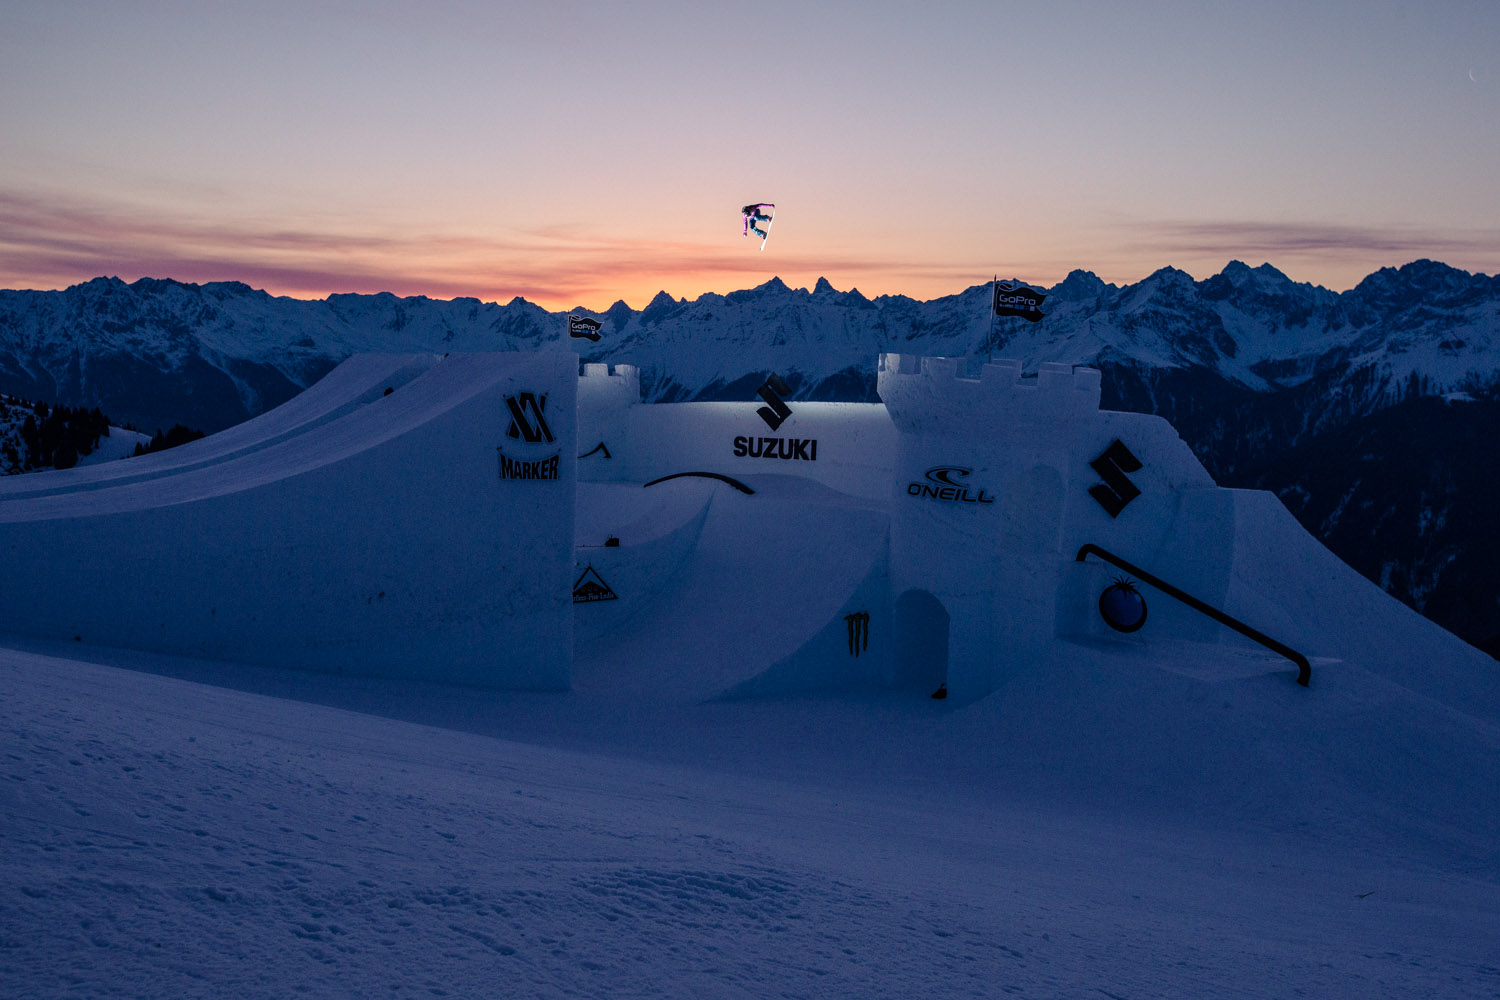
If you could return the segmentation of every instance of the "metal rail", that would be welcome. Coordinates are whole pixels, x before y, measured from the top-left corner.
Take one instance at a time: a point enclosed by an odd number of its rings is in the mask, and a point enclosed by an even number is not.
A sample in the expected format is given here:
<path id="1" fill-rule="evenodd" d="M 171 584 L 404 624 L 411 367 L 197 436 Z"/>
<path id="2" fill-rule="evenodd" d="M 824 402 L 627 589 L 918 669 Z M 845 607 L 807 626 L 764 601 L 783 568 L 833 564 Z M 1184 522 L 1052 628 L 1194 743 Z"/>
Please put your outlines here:
<path id="1" fill-rule="evenodd" d="M 1304 655 L 1273 639 L 1239 620 L 1168 583 L 1118 556 L 1089 542 L 1078 550 L 1075 561 L 1084 562 L 1089 554 L 1093 554 L 1125 571 L 1191 608 L 1234 630 L 1293 662 L 1298 668 L 1297 682 L 1304 687 L 1310 686 L 1310 663 Z"/>
<path id="2" fill-rule="evenodd" d="M 748 495 L 753 495 L 755 490 L 736 479 L 722 474 L 710 472 L 691 471 L 667 475 L 643 484 L 643 487 L 649 487 L 664 482 L 684 477 L 697 477 L 715 479 L 725 483 Z"/>

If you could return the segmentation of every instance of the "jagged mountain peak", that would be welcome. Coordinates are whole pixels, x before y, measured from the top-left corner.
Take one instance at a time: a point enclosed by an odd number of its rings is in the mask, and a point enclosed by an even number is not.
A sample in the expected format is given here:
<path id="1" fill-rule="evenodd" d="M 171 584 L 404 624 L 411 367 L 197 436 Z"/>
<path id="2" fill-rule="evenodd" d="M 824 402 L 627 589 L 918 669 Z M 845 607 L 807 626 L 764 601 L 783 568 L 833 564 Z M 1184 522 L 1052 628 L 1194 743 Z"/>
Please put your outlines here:
<path id="1" fill-rule="evenodd" d="M 1239 260 L 1231 260 L 1216 277 L 1224 278 L 1237 288 L 1276 286 L 1295 284 L 1288 276 L 1267 262 L 1253 268 Z"/>
<path id="2" fill-rule="evenodd" d="M 1212 303 L 1222 302 L 1271 327 L 1304 327 L 1321 311 L 1327 311 L 1335 305 L 1338 296 L 1320 286 L 1296 282 L 1268 262 L 1252 268 L 1240 261 L 1234 259 L 1219 273 L 1198 284 L 1199 295 L 1206 301 Z"/>
<path id="3" fill-rule="evenodd" d="M 1195 283 L 1190 274 L 1176 267 L 1168 265 L 1160 268 L 1150 274 L 1140 283 L 1144 285 L 1172 286 L 1191 285 Z"/>
<path id="4" fill-rule="evenodd" d="M 1376 365 L 1392 383 L 1416 372 L 1451 390 L 1500 379 L 1500 284 L 1429 260 L 1374 274 L 1355 292 L 1338 293 L 1292 280 L 1273 266 L 1232 260 L 1216 276 L 1197 284 L 1182 270 L 1168 266 L 1135 284 L 1116 286 L 1078 269 L 1049 291 L 1047 318 L 1038 324 L 991 324 L 988 281 L 934 300 L 838 291 L 824 275 L 809 290 L 791 287 L 778 275 L 751 289 L 681 300 L 659 291 L 642 311 L 618 301 L 596 316 L 606 321 L 601 341 L 588 345 L 590 359 L 659 366 L 689 399 L 712 383 L 733 384 L 738 363 L 797 368 L 811 381 L 867 367 L 882 350 L 967 355 L 1003 344 L 1030 365 L 1044 360 L 1091 364 L 1102 357 L 1149 367 L 1201 366 L 1257 392 L 1298 383 L 1331 366 Z M 317 302 L 273 297 L 235 281 L 188 285 L 162 278 L 128 285 L 116 277 L 96 279 L 63 292 L 0 292 L 0 388 L 75 404 L 100 405 L 127 416 L 134 412 L 110 370 L 120 356 L 144 360 L 172 380 L 202 365 L 239 386 L 239 400 L 270 401 L 337 361 L 355 351 L 531 349 L 542 343 L 568 342 L 566 312 L 551 312 L 518 296 L 505 305 L 462 299 L 336 294 Z M 245 412 L 233 401 L 222 412 L 194 416 L 195 425 L 211 428 Z M 262 389 L 244 385 L 246 370 L 259 370 L 275 385 Z M 203 399 L 202 388 L 184 390 L 181 402 Z"/>
<path id="5" fill-rule="evenodd" d="M 125 288 L 129 286 L 118 276 L 100 276 L 67 287 L 66 292 L 71 294 L 88 290 L 101 291 L 113 288 Z"/>
<path id="6" fill-rule="evenodd" d="M 171 293 L 177 291 L 183 291 L 195 293 L 201 293 L 201 287 L 198 283 L 183 282 L 170 278 L 142 277 L 129 284 L 129 288 L 138 294 L 146 295 Z"/>
<path id="7" fill-rule="evenodd" d="M 1383 268 L 1368 276 L 1352 290 L 1356 298 L 1384 299 L 1394 295 L 1420 295 L 1426 297 L 1452 297 L 1467 298 L 1474 293 L 1493 294 L 1500 290 L 1500 277 L 1473 273 L 1431 259 L 1420 259 L 1396 268 Z"/>
<path id="8" fill-rule="evenodd" d="M 675 315 L 688 306 L 685 300 L 676 300 L 664 290 L 658 292 L 639 315 L 639 322 L 644 325 L 653 326 Z"/>
<path id="9" fill-rule="evenodd" d="M 1388 315 L 1404 316 L 1407 326 L 1416 321 L 1426 322 L 1441 313 L 1476 308 L 1500 296 L 1500 277 L 1472 273 L 1430 259 L 1421 259 L 1396 268 L 1383 268 L 1368 276 L 1344 297 L 1350 319 L 1355 325 L 1365 327 L 1380 323 Z"/>
<path id="10" fill-rule="evenodd" d="M 219 281 L 217 282 L 205 283 L 202 287 L 203 292 L 220 299 L 232 297 L 250 297 L 254 296 L 270 298 L 266 291 L 256 289 L 246 283 L 238 281 Z"/>
<path id="11" fill-rule="evenodd" d="M 760 285 L 749 288 L 728 293 L 723 297 L 727 303 L 741 305 L 751 303 L 762 302 L 771 297 L 789 296 L 792 291 L 779 276 L 775 276 Z"/>
<path id="12" fill-rule="evenodd" d="M 1086 299 L 1095 297 L 1117 287 L 1106 283 L 1092 272 L 1080 269 L 1074 269 L 1057 285 L 1051 290 L 1050 294 L 1059 298 L 1072 299 Z"/>

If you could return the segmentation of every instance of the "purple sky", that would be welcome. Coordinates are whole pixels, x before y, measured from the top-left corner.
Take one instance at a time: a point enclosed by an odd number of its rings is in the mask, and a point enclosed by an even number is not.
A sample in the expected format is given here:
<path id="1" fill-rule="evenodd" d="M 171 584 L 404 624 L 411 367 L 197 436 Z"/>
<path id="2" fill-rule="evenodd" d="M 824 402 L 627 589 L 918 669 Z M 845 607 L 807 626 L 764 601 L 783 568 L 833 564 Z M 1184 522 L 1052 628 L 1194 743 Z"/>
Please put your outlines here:
<path id="1" fill-rule="evenodd" d="M 0 288 L 57 288 L 101 274 L 243 281 L 274 293 L 313 298 L 344 290 L 531 300 L 554 309 L 746 288 L 776 275 L 799 287 L 826 275 L 836 287 L 934 298 L 1002 274 L 1050 285 L 1077 267 L 1126 283 L 1169 264 L 1206 278 L 1232 259 L 1273 263 L 1294 278 L 1343 290 L 1374 269 L 1428 256 L 1486 274 L 1500 271 L 1500 5 L 1490 2 L 1209 5 L 1198 3 L 766 3 L 733 15 L 705 3 L 297 3 L 77 2 L 7 3 L 0 61 Z M 740 235 L 739 205 L 774 200 L 779 217 L 765 251 Z"/>

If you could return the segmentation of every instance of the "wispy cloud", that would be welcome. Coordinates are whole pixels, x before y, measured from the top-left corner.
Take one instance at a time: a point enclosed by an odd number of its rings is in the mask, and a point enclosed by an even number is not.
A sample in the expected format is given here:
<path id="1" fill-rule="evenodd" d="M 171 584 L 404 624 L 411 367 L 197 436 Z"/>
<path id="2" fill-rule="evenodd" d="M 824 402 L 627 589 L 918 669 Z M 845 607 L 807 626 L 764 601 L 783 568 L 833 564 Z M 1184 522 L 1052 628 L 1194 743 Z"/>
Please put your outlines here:
<path id="1" fill-rule="evenodd" d="M 795 287 L 826 276 L 839 288 L 859 287 L 867 295 L 899 293 L 925 298 L 954 294 L 996 273 L 1047 283 L 1061 279 L 1072 267 L 1085 267 L 1114 282 L 1134 281 L 1168 263 L 1203 277 L 1234 259 L 1271 262 L 1295 278 L 1346 288 L 1380 267 L 1429 256 L 1466 269 L 1490 272 L 1500 269 L 1500 231 L 1247 221 L 1185 221 L 1108 220 L 1086 232 L 1062 233 L 1027 259 L 982 260 L 984 249 L 889 257 L 885 245 L 855 252 L 784 238 L 766 255 L 733 233 L 715 241 L 628 238 L 579 226 L 557 226 L 499 234 L 404 230 L 351 216 L 290 227 L 280 220 L 206 210 L 167 209 L 0 188 L 0 287 L 55 288 L 107 274 L 124 278 L 167 277 L 190 282 L 237 280 L 276 294 L 314 299 L 341 292 L 390 292 L 439 298 L 468 296 L 504 302 L 519 296 L 553 310 L 584 306 L 601 310 L 620 298 L 639 308 L 659 291 L 686 297 L 759 285 L 775 274 Z"/>
<path id="2" fill-rule="evenodd" d="M 330 293 L 387 291 L 444 298 L 468 296 L 505 301 L 518 296 L 554 309 L 582 305 L 602 308 L 620 297 L 638 306 L 660 289 L 689 297 L 712 288 L 727 290 L 761 283 L 769 278 L 768 265 L 785 274 L 843 275 L 875 285 L 875 292 L 900 289 L 903 280 L 952 281 L 954 291 L 975 279 L 972 269 L 932 262 L 881 259 L 874 256 L 778 254 L 774 259 L 746 253 L 747 245 L 622 239 L 572 228 L 542 229 L 498 237 L 433 233 L 397 233 L 372 225 L 346 222 L 316 230 L 254 220 L 204 217 L 94 201 L 0 189 L 0 283 L 8 287 L 60 287 L 100 275 L 168 277 L 187 282 L 238 280 L 280 295 L 323 297 Z"/>
<path id="3" fill-rule="evenodd" d="M 1123 252 L 1133 256 L 1151 256 L 1165 263 L 1196 259 L 1244 259 L 1251 264 L 1264 260 L 1279 264 L 1314 260 L 1329 269 L 1351 268 L 1358 277 L 1375 268 L 1426 257 L 1481 270 L 1493 270 L 1500 262 L 1500 228 L 1457 229 L 1408 226 L 1369 226 L 1314 222 L 1297 223 L 1232 220 L 1184 222 L 1129 222 L 1121 225 L 1119 235 Z"/>

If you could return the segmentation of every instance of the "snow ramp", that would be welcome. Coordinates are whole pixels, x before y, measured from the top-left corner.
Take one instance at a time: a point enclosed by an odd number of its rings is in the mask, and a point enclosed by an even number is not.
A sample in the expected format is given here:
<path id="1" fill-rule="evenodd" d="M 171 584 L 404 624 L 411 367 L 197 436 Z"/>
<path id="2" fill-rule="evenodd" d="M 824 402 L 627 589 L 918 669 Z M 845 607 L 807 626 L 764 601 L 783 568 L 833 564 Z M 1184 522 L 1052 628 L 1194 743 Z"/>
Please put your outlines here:
<path id="1" fill-rule="evenodd" d="M 127 462 L 111 462 L 0 479 L 0 499 L 49 496 L 75 491 L 108 488 L 190 471 L 252 453 L 329 423 L 401 387 L 436 364 L 438 355 L 367 354 L 350 357 L 308 388 L 280 406 L 216 434 L 164 451 L 135 457 Z"/>
<path id="2" fill-rule="evenodd" d="M 882 674 L 884 644 L 870 640 L 867 623 L 886 601 L 888 514 L 883 505 L 852 497 L 807 479 L 766 474 L 729 482 L 692 476 L 667 479 L 650 486 L 624 487 L 660 499 L 619 512 L 620 531 L 611 530 L 605 505 L 580 503 L 579 541 L 605 537 L 578 549 L 579 573 L 591 569 L 616 598 L 575 603 L 575 688 L 693 701 L 842 686 Z M 633 536 L 629 521 L 647 529 Z M 603 546 L 610 536 L 619 538 L 619 546 Z"/>
<path id="3" fill-rule="evenodd" d="M 303 432 L 211 462 L 116 486 L 0 500 L 0 558 L 12 571 L 10 584 L 0 594 L 0 632 L 196 657 L 368 676 L 396 676 L 481 686 L 558 690 L 569 684 L 573 515 L 575 357 L 553 353 L 452 355 L 403 386 Z M 551 397 L 542 434 L 539 404 L 526 411 L 522 402 Z M 506 457 L 512 465 L 556 474 L 507 475 Z M 509 427 L 526 421 L 531 438 Z"/>

